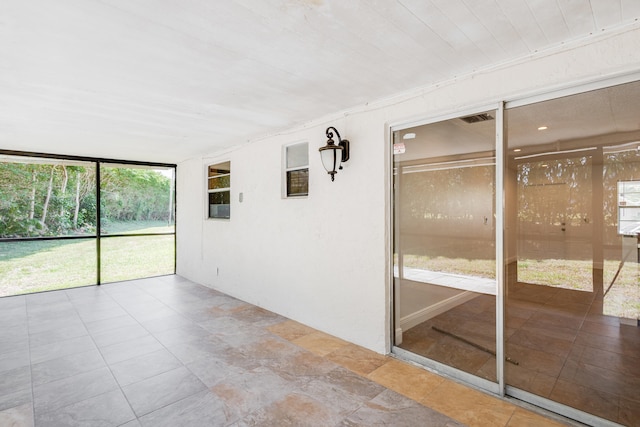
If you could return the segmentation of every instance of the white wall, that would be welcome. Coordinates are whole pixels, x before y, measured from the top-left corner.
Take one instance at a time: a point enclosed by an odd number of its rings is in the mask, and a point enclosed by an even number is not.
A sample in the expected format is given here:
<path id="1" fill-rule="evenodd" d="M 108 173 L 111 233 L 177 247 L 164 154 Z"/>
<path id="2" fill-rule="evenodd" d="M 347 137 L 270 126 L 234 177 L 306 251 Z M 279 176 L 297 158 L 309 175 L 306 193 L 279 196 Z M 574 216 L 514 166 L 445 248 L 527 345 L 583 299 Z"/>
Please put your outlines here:
<path id="1" fill-rule="evenodd" d="M 592 38 L 589 44 L 570 44 L 514 62 L 377 102 L 329 117 L 321 118 L 304 126 L 240 146 L 232 151 L 189 160 L 178 165 L 178 274 L 329 333 L 379 352 L 386 352 L 389 348 L 389 180 L 389 125 L 439 116 L 502 100 L 509 100 L 640 70 L 640 26 Z M 310 196 L 304 199 L 290 200 L 281 198 L 281 145 L 308 140 L 310 148 Z M 231 220 L 205 220 L 205 165 L 231 160 L 232 178 Z M 324 129 L 334 125 L 351 143 L 351 159 L 332 183 L 320 164 L 317 148 L 325 144 Z M 244 203 L 238 201 L 239 192 L 244 193 Z"/>

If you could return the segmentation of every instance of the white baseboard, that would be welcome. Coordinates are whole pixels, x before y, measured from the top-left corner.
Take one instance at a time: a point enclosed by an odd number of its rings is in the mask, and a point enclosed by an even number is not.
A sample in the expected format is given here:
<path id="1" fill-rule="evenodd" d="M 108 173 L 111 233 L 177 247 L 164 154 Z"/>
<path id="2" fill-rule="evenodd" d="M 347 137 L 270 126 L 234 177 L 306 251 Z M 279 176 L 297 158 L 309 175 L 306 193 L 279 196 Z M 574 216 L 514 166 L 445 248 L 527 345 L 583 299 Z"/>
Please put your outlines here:
<path id="1" fill-rule="evenodd" d="M 619 320 L 620 324 L 632 326 L 639 326 L 640 323 L 638 319 L 624 318 L 619 318 Z"/>
<path id="2" fill-rule="evenodd" d="M 470 300 L 478 296 L 478 294 L 470 291 L 465 291 L 461 293 L 432 305 L 424 308 L 408 315 L 400 319 L 400 326 L 396 331 L 396 343 L 398 339 L 398 329 L 400 330 L 400 342 L 401 340 L 402 331 L 405 331 L 419 324 Z"/>

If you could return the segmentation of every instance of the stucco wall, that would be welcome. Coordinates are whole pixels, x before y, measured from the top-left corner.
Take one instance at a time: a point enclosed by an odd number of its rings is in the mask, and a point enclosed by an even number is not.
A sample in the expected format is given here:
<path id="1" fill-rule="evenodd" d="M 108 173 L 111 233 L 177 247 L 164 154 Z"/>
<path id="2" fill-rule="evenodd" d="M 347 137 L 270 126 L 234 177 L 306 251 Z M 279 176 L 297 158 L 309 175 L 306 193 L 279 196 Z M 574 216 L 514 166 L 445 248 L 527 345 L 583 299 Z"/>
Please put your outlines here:
<path id="1" fill-rule="evenodd" d="M 389 166 L 389 125 L 440 116 L 502 100 L 510 100 L 640 70 L 640 28 L 636 26 L 595 37 L 587 43 L 568 44 L 521 60 L 397 96 L 316 120 L 303 126 L 242 145 L 231 151 L 189 160 L 178 165 L 178 274 L 347 340 L 379 352 L 387 352 L 389 341 Z M 309 141 L 310 171 L 309 197 L 301 199 L 281 199 L 282 145 Z M 205 220 L 205 181 L 207 164 L 231 160 L 231 220 Z M 320 163 L 317 148 L 325 144 L 324 129 L 334 125 L 351 143 L 351 159 L 332 183 Z M 239 193 L 243 193 L 243 202 L 239 203 Z"/>

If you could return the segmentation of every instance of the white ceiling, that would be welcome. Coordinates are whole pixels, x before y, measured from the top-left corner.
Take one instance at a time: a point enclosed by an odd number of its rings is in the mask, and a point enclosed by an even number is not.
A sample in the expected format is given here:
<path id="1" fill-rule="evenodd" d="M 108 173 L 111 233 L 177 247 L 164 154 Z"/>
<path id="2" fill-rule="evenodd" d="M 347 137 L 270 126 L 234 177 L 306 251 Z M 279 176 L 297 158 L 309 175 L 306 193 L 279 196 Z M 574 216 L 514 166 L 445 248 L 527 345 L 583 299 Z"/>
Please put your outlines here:
<path id="1" fill-rule="evenodd" d="M 566 42 L 631 23 L 640 16 L 640 0 L 158 0 L 0 0 L 0 149 L 17 150 L 175 163 L 198 154 L 213 152 L 329 114 L 420 86 L 424 86 Z"/>

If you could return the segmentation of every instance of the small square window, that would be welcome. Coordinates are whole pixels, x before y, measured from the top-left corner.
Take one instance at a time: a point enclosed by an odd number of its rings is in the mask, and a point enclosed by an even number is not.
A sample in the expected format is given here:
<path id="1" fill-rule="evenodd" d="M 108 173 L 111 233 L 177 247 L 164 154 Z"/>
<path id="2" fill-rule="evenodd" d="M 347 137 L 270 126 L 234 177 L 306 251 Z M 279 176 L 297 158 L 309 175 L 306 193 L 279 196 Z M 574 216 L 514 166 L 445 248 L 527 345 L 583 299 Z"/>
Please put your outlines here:
<path id="1" fill-rule="evenodd" d="M 221 218 L 230 219 L 230 162 L 220 163 L 221 164 L 210 165 L 208 168 L 207 182 L 208 202 L 208 218 Z"/>
<path id="2" fill-rule="evenodd" d="M 309 171 L 308 166 L 308 142 L 285 146 L 285 193 L 286 197 L 291 197 L 308 196 Z"/>

